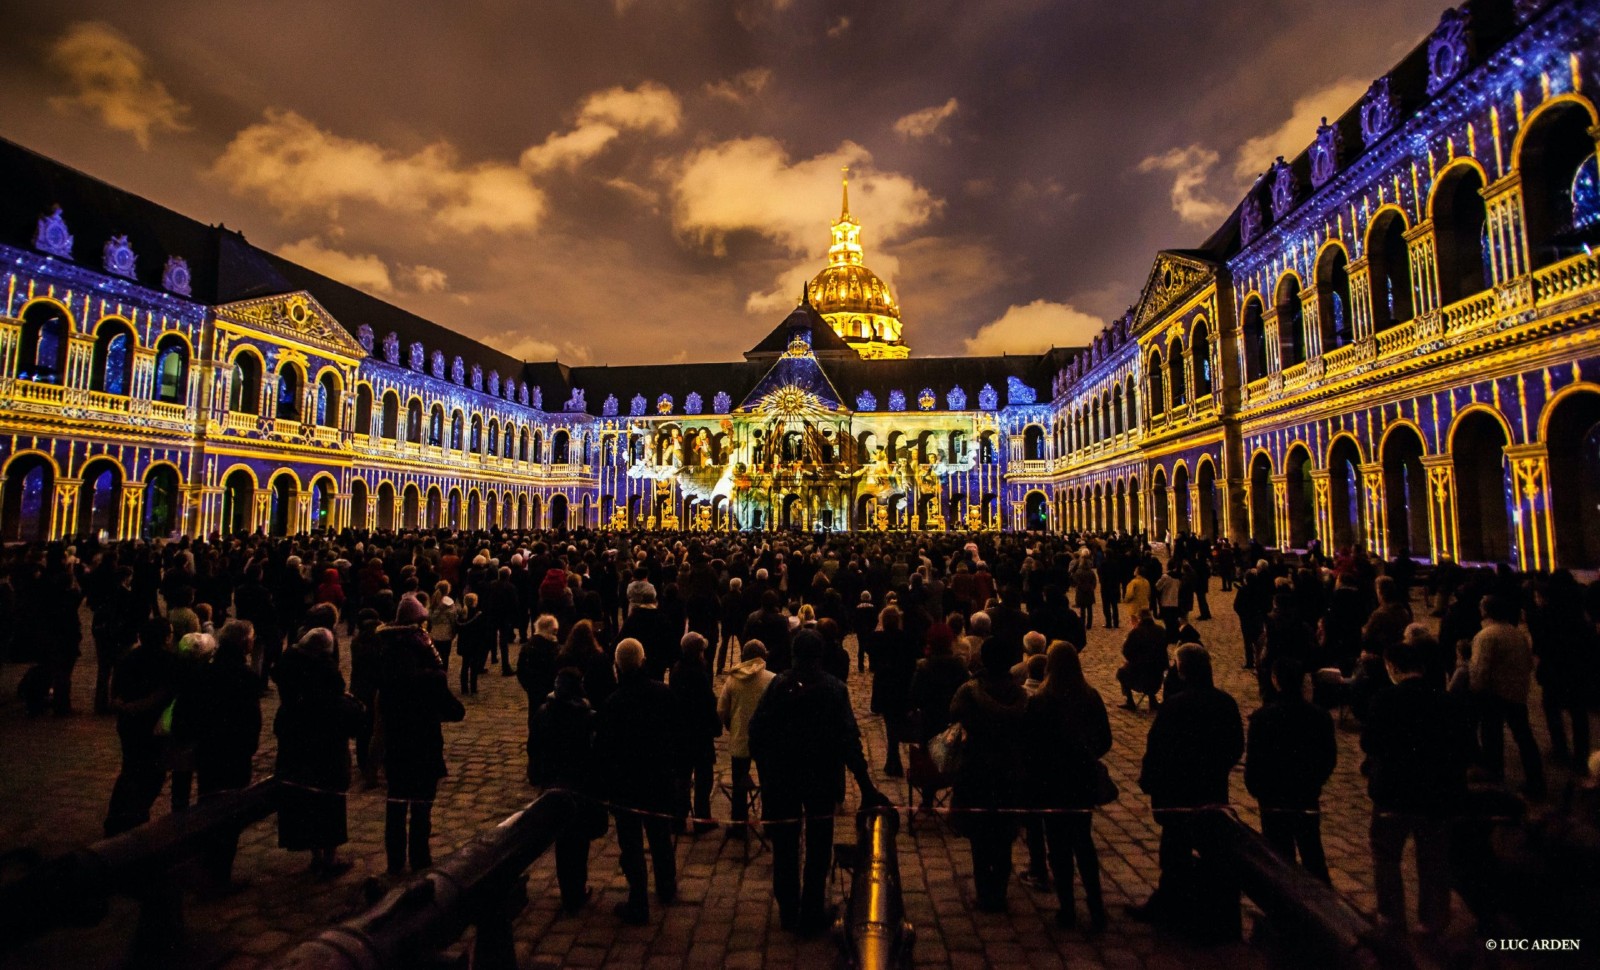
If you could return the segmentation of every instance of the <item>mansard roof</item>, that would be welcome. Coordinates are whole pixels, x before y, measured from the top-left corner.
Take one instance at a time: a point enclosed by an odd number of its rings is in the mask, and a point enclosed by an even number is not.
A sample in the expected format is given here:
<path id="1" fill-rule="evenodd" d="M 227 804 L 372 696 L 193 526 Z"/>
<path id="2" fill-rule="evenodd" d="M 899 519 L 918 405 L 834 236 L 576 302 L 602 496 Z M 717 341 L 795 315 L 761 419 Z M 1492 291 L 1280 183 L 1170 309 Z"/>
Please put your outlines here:
<path id="1" fill-rule="evenodd" d="M 793 332 L 797 330 L 810 330 L 813 354 L 822 359 L 837 358 L 859 358 L 858 354 L 832 328 L 806 298 L 754 347 L 745 352 L 746 359 L 777 358 L 788 349 Z"/>

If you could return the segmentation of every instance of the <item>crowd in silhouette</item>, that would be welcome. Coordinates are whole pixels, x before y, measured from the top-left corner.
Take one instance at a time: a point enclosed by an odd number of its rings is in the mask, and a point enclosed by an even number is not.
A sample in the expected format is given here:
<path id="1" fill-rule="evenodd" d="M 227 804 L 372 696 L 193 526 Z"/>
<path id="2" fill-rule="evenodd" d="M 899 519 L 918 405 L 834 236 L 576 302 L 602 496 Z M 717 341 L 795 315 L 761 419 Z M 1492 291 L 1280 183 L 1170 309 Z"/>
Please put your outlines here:
<path id="1" fill-rule="evenodd" d="M 835 823 L 853 777 L 861 808 L 891 803 L 874 783 L 850 693 L 871 668 L 870 709 L 883 722 L 882 775 L 906 780 L 913 810 L 935 810 L 971 845 L 975 907 L 1003 913 L 1017 855 L 1031 889 L 1056 892 L 1060 926 L 1078 925 L 1074 887 L 1081 884 L 1091 934 L 1107 926 L 1093 817 L 1119 794 L 1103 761 L 1114 745 L 1106 703 L 1079 659 L 1095 624 L 1119 630 L 1122 660 L 1114 679 L 1124 708 L 1151 718 L 1138 783 L 1161 830 L 1159 888 L 1127 914 L 1212 940 L 1239 937 L 1239 889 L 1207 841 L 1206 814 L 1227 807 L 1235 768 L 1260 808 L 1260 833 L 1283 858 L 1329 882 L 1321 835 L 1321 791 L 1337 766 L 1336 719 L 1360 727 L 1378 921 L 1396 931 L 1408 926 L 1401 852 L 1414 843 L 1419 884 L 1415 931 L 1429 938 L 1448 928 L 1453 887 L 1483 924 L 1591 924 L 1600 905 L 1588 718 L 1600 695 L 1600 587 L 1571 576 L 1373 559 L 1360 550 L 1289 553 L 1183 535 L 1169 546 L 1120 535 L 495 533 L 359 534 L 12 547 L 0 563 L 0 657 L 31 664 L 18 689 L 31 714 L 72 713 L 72 674 L 88 635 L 96 666 L 93 712 L 114 717 L 123 759 L 104 821 L 108 836 L 144 824 L 165 787 L 175 809 L 249 785 L 262 731 L 261 697 L 277 691 L 275 775 L 287 785 L 277 827 L 282 848 L 307 852 L 317 878 L 340 878 L 351 781 L 386 786 L 385 852 L 390 877 L 431 866 L 431 808 L 447 770 L 442 724 L 463 719 L 484 675 L 514 676 L 527 695 L 527 776 L 531 786 L 577 793 L 583 808 L 554 846 L 563 909 L 587 907 L 590 844 L 614 827 L 629 895 L 615 910 L 627 924 L 650 920 L 650 878 L 661 905 L 677 897 L 674 836 L 748 833 L 754 807 L 773 845 L 773 891 L 783 928 L 812 934 L 833 921 L 826 897 Z M 1247 719 L 1213 672 L 1229 662 L 1253 670 L 1260 704 Z M 728 818 L 714 819 L 719 737 L 725 735 Z M 1244 653 L 1226 659 L 1206 647 L 1235 618 Z M 1551 745 L 1542 752 L 1529 723 L 1535 682 Z M 230 886 L 232 851 L 219 849 L 208 861 L 220 889 Z M 1519 752 L 1519 791 L 1506 785 L 1505 732 Z M 1546 758 L 1574 780 L 1553 800 Z M 1210 596 L 1232 593 L 1231 619 L 1212 613 Z M 1512 852 L 1491 835 L 1510 824 L 1521 836 Z"/>

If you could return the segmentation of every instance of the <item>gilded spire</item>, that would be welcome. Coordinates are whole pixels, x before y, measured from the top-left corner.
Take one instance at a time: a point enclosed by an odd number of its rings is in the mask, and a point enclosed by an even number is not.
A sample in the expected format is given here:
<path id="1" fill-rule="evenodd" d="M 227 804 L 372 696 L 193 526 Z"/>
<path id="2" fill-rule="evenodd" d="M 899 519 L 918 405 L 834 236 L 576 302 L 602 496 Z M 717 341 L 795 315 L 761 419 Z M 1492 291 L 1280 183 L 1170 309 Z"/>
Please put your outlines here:
<path id="1" fill-rule="evenodd" d="M 851 221 L 849 206 L 848 189 L 848 183 L 849 167 L 845 165 L 842 169 L 842 201 L 840 222 L 846 222 Z"/>

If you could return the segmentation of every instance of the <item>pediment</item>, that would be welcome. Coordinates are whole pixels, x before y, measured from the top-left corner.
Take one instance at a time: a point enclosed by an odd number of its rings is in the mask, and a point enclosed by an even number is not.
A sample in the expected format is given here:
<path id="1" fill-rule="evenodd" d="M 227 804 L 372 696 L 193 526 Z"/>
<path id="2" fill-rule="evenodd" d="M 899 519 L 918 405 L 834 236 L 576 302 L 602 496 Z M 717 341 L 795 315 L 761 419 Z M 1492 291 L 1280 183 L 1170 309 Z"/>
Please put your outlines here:
<path id="1" fill-rule="evenodd" d="M 223 305 L 216 308 L 217 317 L 232 323 L 301 342 L 323 350 L 354 358 L 367 357 L 366 349 L 307 291 L 295 291 L 290 293 L 250 299 Z"/>
<path id="2" fill-rule="evenodd" d="M 1135 310 L 1132 327 L 1135 333 L 1141 332 L 1171 308 L 1207 285 L 1215 277 L 1215 266 L 1207 260 L 1170 251 L 1159 252 Z"/>

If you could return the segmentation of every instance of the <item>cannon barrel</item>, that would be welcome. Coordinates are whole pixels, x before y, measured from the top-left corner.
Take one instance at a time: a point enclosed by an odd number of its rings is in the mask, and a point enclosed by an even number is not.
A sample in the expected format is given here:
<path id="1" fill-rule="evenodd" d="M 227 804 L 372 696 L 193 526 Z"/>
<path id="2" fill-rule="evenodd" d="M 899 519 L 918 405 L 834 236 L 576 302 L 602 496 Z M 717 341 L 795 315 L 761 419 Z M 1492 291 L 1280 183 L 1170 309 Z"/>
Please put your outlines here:
<path id="1" fill-rule="evenodd" d="M 553 844 L 563 827 L 571 823 L 578 812 L 574 795 L 550 791 L 488 831 L 479 834 L 435 867 L 392 889 L 363 913 L 306 939 L 289 952 L 278 966 L 284 970 L 376 970 L 414 963 L 454 943 L 470 925 L 478 926 L 476 966 L 513 966 L 509 922 L 520 908 L 524 871 Z"/>
<path id="2" fill-rule="evenodd" d="M 0 891 L 0 946 L 12 946 L 64 922 L 89 926 L 103 918 L 109 897 L 120 893 L 148 900 L 158 888 L 169 889 L 171 870 L 225 840 L 236 839 L 242 829 L 278 811 L 283 784 L 271 777 L 239 791 L 217 794 L 187 809 L 93 843 L 43 863 Z"/>
<path id="3" fill-rule="evenodd" d="M 895 838 L 899 827 L 899 816 L 892 808 L 882 807 L 858 812 L 856 823 L 858 839 L 855 864 L 847 910 L 842 927 L 847 961 L 858 970 L 889 970 L 910 965 L 914 934 L 905 916 Z"/>

